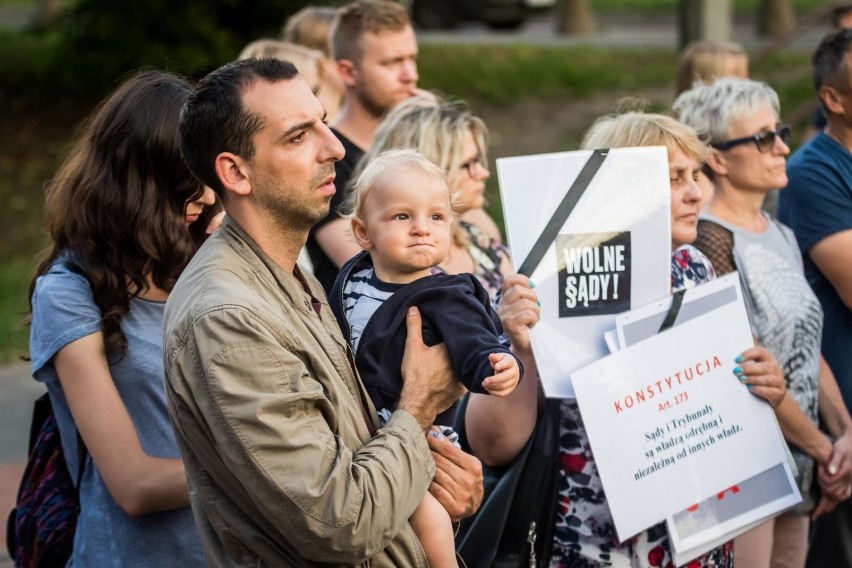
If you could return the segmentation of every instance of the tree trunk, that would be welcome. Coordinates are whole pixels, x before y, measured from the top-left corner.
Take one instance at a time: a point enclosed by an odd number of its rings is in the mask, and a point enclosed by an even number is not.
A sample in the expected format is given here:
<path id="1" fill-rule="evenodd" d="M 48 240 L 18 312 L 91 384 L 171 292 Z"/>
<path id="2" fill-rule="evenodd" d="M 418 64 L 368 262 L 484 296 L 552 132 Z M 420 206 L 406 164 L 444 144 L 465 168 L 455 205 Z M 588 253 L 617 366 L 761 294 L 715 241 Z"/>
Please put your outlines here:
<path id="1" fill-rule="evenodd" d="M 757 21 L 757 31 L 759 35 L 777 37 L 788 31 L 794 27 L 796 19 L 791 0 L 761 0 L 758 6 Z"/>
<path id="2" fill-rule="evenodd" d="M 701 39 L 709 39 L 723 41 L 730 41 L 732 22 L 732 0 L 678 0 L 678 6 L 679 48 L 682 49 L 693 41 Z"/>
<path id="3" fill-rule="evenodd" d="M 558 11 L 557 18 L 557 32 L 561 35 L 571 34 L 584 35 L 588 35 L 594 32 L 596 27 L 592 8 L 589 0 L 560 0 L 557 7 Z"/>

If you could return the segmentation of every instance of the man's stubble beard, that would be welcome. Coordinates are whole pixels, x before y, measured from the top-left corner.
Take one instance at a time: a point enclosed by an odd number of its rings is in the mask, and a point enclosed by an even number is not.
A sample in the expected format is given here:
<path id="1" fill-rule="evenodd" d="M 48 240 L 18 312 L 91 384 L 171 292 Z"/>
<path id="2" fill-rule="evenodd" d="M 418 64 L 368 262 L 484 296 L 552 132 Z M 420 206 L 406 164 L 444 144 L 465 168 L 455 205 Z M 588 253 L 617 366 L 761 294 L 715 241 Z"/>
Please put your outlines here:
<path id="1" fill-rule="evenodd" d="M 395 103 L 383 104 L 374 98 L 366 89 L 358 89 L 356 92 L 356 96 L 361 106 L 375 118 L 382 118 L 389 109 L 393 107 Z"/>
<path id="2" fill-rule="evenodd" d="M 334 172 L 334 163 L 324 165 L 321 169 L 309 182 L 309 187 L 307 191 L 295 189 L 291 186 L 269 183 L 265 184 L 264 190 L 258 192 L 258 203 L 263 210 L 267 211 L 283 231 L 307 231 L 328 214 L 330 205 L 331 197 L 321 202 L 315 199 L 314 193 L 319 185 Z"/>

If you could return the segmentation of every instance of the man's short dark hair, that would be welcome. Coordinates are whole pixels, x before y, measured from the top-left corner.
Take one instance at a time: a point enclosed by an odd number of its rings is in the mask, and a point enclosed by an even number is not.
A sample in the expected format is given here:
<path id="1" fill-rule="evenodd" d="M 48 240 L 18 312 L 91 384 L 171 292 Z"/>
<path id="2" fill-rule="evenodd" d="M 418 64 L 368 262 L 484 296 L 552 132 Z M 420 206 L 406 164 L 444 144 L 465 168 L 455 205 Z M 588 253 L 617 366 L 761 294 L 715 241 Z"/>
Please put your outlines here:
<path id="1" fill-rule="evenodd" d="M 247 160 L 253 158 L 254 150 L 252 138 L 263 126 L 263 118 L 245 108 L 242 99 L 243 93 L 259 81 L 276 82 L 293 79 L 299 74 L 291 62 L 274 59 L 246 59 L 229 63 L 212 72 L 202 79 L 183 107 L 180 120 L 181 150 L 188 167 L 203 184 L 212 188 L 223 199 L 225 190 L 215 170 L 215 159 L 221 152 L 230 152 Z"/>
<path id="2" fill-rule="evenodd" d="M 845 55 L 852 49 L 852 29 L 841 29 L 826 36 L 821 42 L 812 57 L 812 71 L 813 85 L 826 116 L 829 112 L 825 106 L 819 93 L 823 86 L 829 86 L 842 93 L 846 93 L 850 91 L 849 69 L 846 63 Z"/>

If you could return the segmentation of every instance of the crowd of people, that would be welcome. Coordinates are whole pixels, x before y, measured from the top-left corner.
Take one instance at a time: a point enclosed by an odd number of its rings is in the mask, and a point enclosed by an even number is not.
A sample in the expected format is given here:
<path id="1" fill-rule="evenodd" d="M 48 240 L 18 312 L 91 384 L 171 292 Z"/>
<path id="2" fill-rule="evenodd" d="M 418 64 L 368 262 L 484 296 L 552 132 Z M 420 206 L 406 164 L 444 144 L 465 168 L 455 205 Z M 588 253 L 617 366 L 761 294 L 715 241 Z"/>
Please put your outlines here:
<path id="1" fill-rule="evenodd" d="M 485 496 L 483 469 L 496 472 L 512 464 L 527 445 L 546 405 L 529 336 L 543 310 L 533 281 L 515 272 L 497 225 L 484 209 L 489 137 L 487 125 L 463 104 L 419 88 L 417 39 L 405 8 L 388 0 L 357 0 L 341 8 L 307 7 L 285 22 L 281 40 L 261 39 L 194 85 L 166 71 L 138 72 L 109 95 L 87 119 L 68 157 L 48 186 L 45 209 L 52 245 L 30 286 L 32 372 L 49 390 L 70 472 L 80 471 L 79 514 L 70 566 L 464 566 L 455 551 L 453 524 L 477 514 Z M 754 340 L 730 366 L 737 381 L 773 409 L 795 464 L 801 504 L 691 561 L 689 567 L 852 567 L 852 238 L 852 115 L 852 31 L 838 26 L 819 46 L 812 58 L 814 85 L 825 126 L 790 157 L 791 127 L 782 123 L 778 97 L 769 84 L 749 79 L 747 54 L 737 45 L 703 40 L 683 51 L 676 96 L 671 113 L 624 112 L 600 117 L 583 138 L 582 149 L 659 146 L 667 149 L 671 198 L 671 291 L 676 292 L 738 270 Z M 675 566 L 665 524 L 620 542 L 578 404 L 573 399 L 558 402 L 559 437 L 556 504 L 544 551 L 531 565 L 572 568 Z M 777 219 L 768 197 L 778 190 Z M 463 428 L 466 452 L 456 439 Z"/>

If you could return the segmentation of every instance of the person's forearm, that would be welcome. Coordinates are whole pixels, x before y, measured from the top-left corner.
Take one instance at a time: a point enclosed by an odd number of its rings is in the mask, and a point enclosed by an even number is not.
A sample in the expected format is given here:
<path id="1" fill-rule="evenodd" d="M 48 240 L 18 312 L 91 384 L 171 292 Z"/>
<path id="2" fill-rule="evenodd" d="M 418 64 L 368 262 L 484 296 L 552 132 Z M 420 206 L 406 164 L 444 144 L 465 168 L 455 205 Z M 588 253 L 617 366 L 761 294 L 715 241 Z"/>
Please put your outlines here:
<path id="1" fill-rule="evenodd" d="M 504 398 L 471 393 L 467 409 L 465 426 L 468 440 L 475 455 L 485 464 L 494 466 L 508 463 L 519 453 L 533 432 L 539 411 L 540 391 L 540 383 L 536 366 L 531 353 L 519 354 L 525 368 L 524 378 L 513 392 Z"/>
<path id="2" fill-rule="evenodd" d="M 818 463 L 823 464 L 827 463 L 832 454 L 832 445 L 830 441 L 804 413 L 792 397 L 786 396 L 775 410 L 778 421 L 785 439 L 803 451 Z"/>
<path id="3" fill-rule="evenodd" d="M 430 428 L 437 413 L 428 405 L 426 400 L 417 392 L 412 389 L 407 389 L 404 387 L 400 395 L 396 408 L 397 411 L 404 411 L 412 415 L 424 432 Z"/>
<path id="4" fill-rule="evenodd" d="M 179 508 L 189 506 L 189 497 L 186 485 L 186 477 L 184 465 L 181 459 L 156 458 L 146 456 L 138 468 L 134 467 L 134 475 L 124 485 L 124 489 L 121 494 L 116 496 L 116 500 L 125 512 L 133 516 Z"/>
<path id="5" fill-rule="evenodd" d="M 833 373 L 823 357 L 820 357 L 819 396 L 819 414 L 828 431 L 836 438 L 852 431 L 852 420 L 846 407 Z"/>

